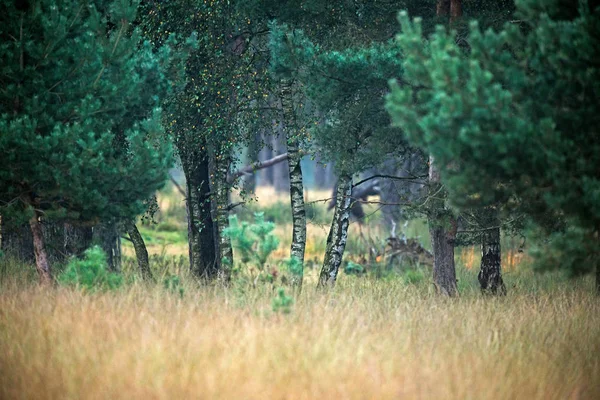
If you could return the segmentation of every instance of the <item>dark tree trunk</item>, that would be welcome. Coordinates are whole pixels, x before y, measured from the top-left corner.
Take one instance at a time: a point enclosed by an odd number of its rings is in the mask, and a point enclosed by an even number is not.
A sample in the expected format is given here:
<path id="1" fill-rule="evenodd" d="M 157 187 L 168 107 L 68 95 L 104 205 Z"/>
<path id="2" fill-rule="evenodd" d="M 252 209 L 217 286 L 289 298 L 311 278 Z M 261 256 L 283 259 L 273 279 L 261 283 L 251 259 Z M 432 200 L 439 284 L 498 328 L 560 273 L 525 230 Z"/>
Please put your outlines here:
<path id="1" fill-rule="evenodd" d="M 451 0 L 450 3 L 450 23 L 452 23 L 457 19 L 462 16 L 462 1 L 460 0 Z"/>
<path id="2" fill-rule="evenodd" d="M 451 5 L 451 1 L 449 0 L 437 0 L 436 11 L 436 15 L 439 17 L 448 15 L 450 12 Z"/>
<path id="3" fill-rule="evenodd" d="M 332 224 L 328 236 L 323 266 L 320 273 L 318 287 L 334 286 L 337 276 L 342 260 L 348 235 L 349 219 L 349 211 L 351 198 L 352 184 L 352 177 L 346 175 L 340 177 L 338 181 L 335 209 Z"/>
<path id="4" fill-rule="evenodd" d="M 482 254 L 480 270 L 478 277 L 482 293 L 487 294 L 502 295 L 506 295 L 506 288 L 503 282 L 501 271 L 501 257 L 500 232 L 500 228 L 494 228 L 483 231 L 481 238 L 481 244 Z"/>
<path id="5" fill-rule="evenodd" d="M 291 257 L 298 259 L 303 266 L 305 253 L 306 239 L 306 219 L 304 199 L 304 189 L 301 165 L 302 156 L 299 150 L 299 141 L 297 136 L 294 111 L 292 100 L 292 88 L 289 82 L 283 81 L 281 91 L 281 98 L 283 117 L 283 121 L 287 145 L 288 163 L 293 230 L 291 248 Z M 296 276 L 292 276 L 291 282 L 293 286 L 301 288 L 302 284 L 303 273 Z"/>
<path id="6" fill-rule="evenodd" d="M 44 243 L 44 237 L 41 225 L 39 221 L 39 217 L 37 213 L 29 220 L 33 241 L 33 245 L 37 270 L 42 284 L 52 284 L 52 278 L 51 269 Z"/>
<path id="7" fill-rule="evenodd" d="M 457 221 L 445 205 L 445 191 L 440 182 L 440 175 L 434 163 L 433 156 L 430 160 L 429 183 L 430 186 L 429 199 L 430 206 L 428 212 L 428 221 L 434 259 L 433 274 L 433 278 L 434 284 L 438 292 L 448 296 L 453 296 L 457 294 L 456 277 L 454 257 L 454 251 L 457 228 Z"/>
<path id="8" fill-rule="evenodd" d="M 139 231 L 134 221 L 127 220 L 124 224 L 126 230 L 133 244 L 139 269 L 141 275 L 144 280 L 151 281 L 153 278 L 152 273 L 150 267 L 148 254 L 146 246 L 142 236 Z"/>
<path id="9" fill-rule="evenodd" d="M 209 182 L 209 162 L 207 154 L 194 153 L 192 157 L 182 160 L 183 167 L 187 182 L 186 205 L 188 213 L 188 235 L 190 266 L 192 273 L 197 277 L 205 279 L 215 278 L 217 274 L 216 245 L 211 207 L 210 187 Z"/>
<path id="10" fill-rule="evenodd" d="M 116 223 L 112 222 L 108 223 L 101 223 L 93 227 L 93 241 L 100 246 L 105 253 L 107 258 L 107 263 L 109 271 L 118 272 L 121 270 L 121 250 L 120 233 Z"/>
<path id="11" fill-rule="evenodd" d="M 216 155 L 215 162 L 215 180 L 214 180 L 216 211 L 215 209 L 218 234 L 218 260 L 219 264 L 218 273 L 218 278 L 224 283 L 229 283 L 231 271 L 233 264 L 233 252 L 230 238 L 224 234 L 224 230 L 229 226 L 229 193 L 230 189 L 227 178 L 230 161 L 229 154 L 225 151 L 221 154 Z"/>

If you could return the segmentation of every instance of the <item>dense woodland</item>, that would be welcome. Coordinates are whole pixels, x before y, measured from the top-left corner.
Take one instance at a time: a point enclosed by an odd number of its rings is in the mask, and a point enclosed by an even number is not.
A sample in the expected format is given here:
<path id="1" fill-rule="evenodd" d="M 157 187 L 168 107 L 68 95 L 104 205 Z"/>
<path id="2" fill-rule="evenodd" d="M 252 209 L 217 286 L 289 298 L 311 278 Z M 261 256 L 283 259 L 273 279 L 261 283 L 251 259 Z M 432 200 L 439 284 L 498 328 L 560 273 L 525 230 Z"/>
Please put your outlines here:
<path id="1" fill-rule="evenodd" d="M 537 0 L 226 0 L 2 0 L 0 11 L 0 228 L 0 287 L 13 275 L 36 270 L 37 278 L 12 289 L 15 297 L 35 286 L 52 299 L 68 286 L 92 295 L 130 287 L 151 293 L 156 285 L 183 297 L 188 284 L 201 297 L 217 291 L 227 298 L 244 292 L 247 300 L 267 289 L 274 313 L 289 314 L 294 304 L 319 304 L 318 297 L 346 293 L 337 280 L 371 282 L 375 289 L 355 296 L 378 296 L 384 283 L 423 281 L 423 291 L 440 301 L 463 296 L 461 279 L 472 280 L 479 290 L 473 301 L 508 301 L 521 295 L 519 284 L 506 281 L 503 246 L 510 240 L 527 261 L 519 268 L 533 280 L 561 275 L 560 290 L 577 287 L 598 312 L 593 295 L 600 294 L 600 11 L 595 1 Z M 185 241 L 183 268 L 174 261 L 159 261 L 147 250 L 167 196 L 180 205 L 182 223 L 170 231 Z M 284 199 L 289 228 L 282 230 L 258 192 L 267 186 Z M 465 276 L 454 252 L 475 246 L 478 253 L 474 274 Z M 566 397 L 593 398 L 598 383 L 586 381 L 596 367 L 580 374 L 581 386 Z M 310 240 L 306 226 L 324 219 L 324 236 Z M 514 397 L 514 393 L 496 392 L 482 396 L 455 392 L 447 397 L 491 398 Z M 307 397 L 331 394 L 349 398 L 361 395 L 317 390 Z M 406 234 L 415 223 L 426 224 L 418 238 Z M 597 339 L 586 342 L 588 354 L 600 349 Z M 362 254 L 349 253 L 350 243 L 360 243 Z M 290 247 L 273 260 L 281 242 Z M 293 389 L 282 397 L 304 397 Z M 226 397 L 244 394 L 224 391 Z M 59 390 L 49 397 L 66 395 Z"/>

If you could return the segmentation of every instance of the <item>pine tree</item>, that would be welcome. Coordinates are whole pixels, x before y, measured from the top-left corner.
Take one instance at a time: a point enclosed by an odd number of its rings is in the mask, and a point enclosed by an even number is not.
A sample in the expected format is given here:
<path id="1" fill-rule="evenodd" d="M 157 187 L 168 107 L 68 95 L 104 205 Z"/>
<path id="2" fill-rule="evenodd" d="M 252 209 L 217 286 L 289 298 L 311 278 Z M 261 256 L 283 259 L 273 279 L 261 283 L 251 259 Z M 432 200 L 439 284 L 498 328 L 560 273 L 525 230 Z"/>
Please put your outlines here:
<path id="1" fill-rule="evenodd" d="M 163 140 L 160 122 L 159 95 L 169 90 L 166 64 L 169 57 L 169 47 L 164 47 L 155 53 L 149 44 L 141 41 L 139 33 L 130 23 L 135 19 L 137 4 L 126 1 L 105 2 L 101 1 L 48 0 L 39 2 L 7 2 L 5 10 L 0 17 L 0 63 L 2 67 L 0 99 L 0 192 L 0 214 L 28 220 L 33 234 L 36 265 L 42 281 L 50 282 L 52 278 L 39 219 L 79 222 L 131 218 L 143 211 L 143 201 L 164 184 L 166 170 L 170 163 L 170 146 Z"/>
<path id="2" fill-rule="evenodd" d="M 600 290 L 600 269 L 598 265 L 600 214 L 600 177 L 597 166 L 600 161 L 600 144 L 596 130 L 600 123 L 597 107 L 600 91 L 600 40 L 600 9 L 591 10 L 584 1 L 569 6 L 559 1 L 522 0 L 517 3 L 519 23 L 508 22 L 499 30 L 482 30 L 477 22 L 472 22 L 467 38 L 468 52 L 454 41 L 455 33 L 440 27 L 427 43 L 423 42 L 420 21 L 411 22 L 405 12 L 400 18 L 402 29 L 398 42 L 406 58 L 403 79 L 411 82 L 411 86 L 392 84 L 392 93 L 388 100 L 388 109 L 396 124 L 401 126 L 413 143 L 428 149 L 443 167 L 442 174 L 454 203 L 463 206 L 475 203 L 481 206 L 499 205 L 527 214 L 541 226 L 553 230 L 554 251 L 546 251 L 545 268 L 562 267 L 577 275 L 596 270 Z"/>

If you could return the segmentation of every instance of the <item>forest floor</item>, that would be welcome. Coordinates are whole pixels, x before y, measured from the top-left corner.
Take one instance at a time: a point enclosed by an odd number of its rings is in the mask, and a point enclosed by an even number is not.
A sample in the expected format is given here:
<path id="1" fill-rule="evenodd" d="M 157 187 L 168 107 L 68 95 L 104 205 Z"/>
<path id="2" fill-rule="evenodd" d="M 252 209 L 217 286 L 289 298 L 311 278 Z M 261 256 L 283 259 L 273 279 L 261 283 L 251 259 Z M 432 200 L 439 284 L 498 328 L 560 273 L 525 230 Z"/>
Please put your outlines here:
<path id="1" fill-rule="evenodd" d="M 320 233 L 329 216 L 323 206 L 310 214 L 315 222 L 310 239 L 307 276 L 303 290 L 285 313 L 273 306 L 278 286 L 266 283 L 255 287 L 234 282 L 232 287 L 201 286 L 187 275 L 185 236 L 185 211 L 172 193 L 160 197 L 161 211 L 155 224 L 141 227 L 151 250 L 156 284 L 133 281 L 114 291 L 90 293 L 66 287 L 42 288 L 35 283 L 33 266 L 5 264 L 0 275 L 0 399 L 178 399 L 182 398 L 255 399 L 376 399 L 401 398 L 486 399 L 600 399 L 600 299 L 594 293 L 592 279 L 584 278 L 569 282 L 560 274 L 534 275 L 508 239 L 504 238 L 508 295 L 498 298 L 481 296 L 476 283 L 477 250 L 463 248 L 456 257 L 460 296 L 450 300 L 435 295 L 429 276 L 410 280 L 401 272 L 379 278 L 372 274 L 357 276 L 341 273 L 336 288 L 326 292 L 314 290 L 327 227 Z M 279 225 L 276 232 L 282 241 L 276 259 L 287 257 L 285 210 L 276 196 L 268 196 L 273 203 L 240 213 L 240 218 L 249 219 L 252 211 L 261 210 Z M 415 221 L 405 228 L 406 236 L 419 238 L 428 246 L 423 221 Z M 366 245 L 354 237 L 349 244 L 349 257 L 359 260 Z M 181 277 L 181 284 L 174 291 L 164 286 L 164 277 L 175 272 Z M 372 242 L 382 242 L 388 233 L 363 227 L 363 236 L 376 238 Z M 122 267 L 128 275 L 135 265 L 129 258 Z M 355 223 L 352 235 L 361 238 Z"/>

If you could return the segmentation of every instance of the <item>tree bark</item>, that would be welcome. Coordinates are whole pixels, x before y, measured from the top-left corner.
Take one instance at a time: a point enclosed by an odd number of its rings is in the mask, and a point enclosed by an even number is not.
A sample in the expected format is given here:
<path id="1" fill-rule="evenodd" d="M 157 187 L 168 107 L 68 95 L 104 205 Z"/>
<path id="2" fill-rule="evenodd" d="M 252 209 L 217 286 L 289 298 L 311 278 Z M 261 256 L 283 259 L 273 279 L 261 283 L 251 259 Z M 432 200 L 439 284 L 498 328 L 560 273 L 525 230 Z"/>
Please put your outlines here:
<path id="1" fill-rule="evenodd" d="M 33 243 L 36 265 L 37 270 L 40 278 L 40 282 L 44 284 L 51 284 L 52 282 L 51 268 L 46 251 L 44 241 L 44 237 L 41 225 L 39 221 L 39 217 L 36 213 L 29 221 L 33 239 Z"/>
<path id="2" fill-rule="evenodd" d="M 289 192 L 290 178 L 287 166 L 283 164 L 277 164 L 272 167 L 273 173 L 273 183 L 274 187 L 277 192 Z M 272 136 L 273 152 L 273 157 L 283 154 L 287 152 L 284 134 L 281 123 L 276 126 L 276 133 Z"/>
<path id="3" fill-rule="evenodd" d="M 139 269 L 141 275 L 144 280 L 151 281 L 153 278 L 152 273 L 150 267 L 148 254 L 146 246 L 142 236 L 139 231 L 134 221 L 127 220 L 124 224 L 126 230 L 133 244 Z"/>
<path id="4" fill-rule="evenodd" d="M 462 1 L 460 0 L 451 0 L 450 3 L 450 23 L 452 24 L 457 19 L 462 16 Z"/>
<path id="5" fill-rule="evenodd" d="M 216 218 L 218 230 L 218 252 L 219 260 L 218 279 L 227 284 L 230 280 L 231 269 L 233 265 L 233 252 L 230 238 L 224 234 L 224 230 L 229 226 L 229 185 L 227 181 L 227 177 L 229 165 L 229 154 L 217 154 L 215 161 L 215 185 L 216 192 L 215 196 L 216 204 Z"/>
<path id="6" fill-rule="evenodd" d="M 451 1 L 449 0 L 437 0 L 436 9 L 436 14 L 438 17 L 448 15 L 450 11 L 451 7 Z"/>
<path id="7" fill-rule="evenodd" d="M 291 257 L 300 261 L 303 267 L 306 243 L 306 219 L 304 199 L 304 189 L 301 165 L 302 155 L 299 148 L 299 140 L 297 136 L 294 110 L 292 100 L 292 91 L 291 82 L 283 81 L 281 84 L 281 98 L 284 127 L 287 145 L 288 164 L 290 187 L 290 194 L 292 214 L 292 232 Z M 298 275 L 292 276 L 291 281 L 293 287 L 302 288 L 303 273 Z"/>
<path id="8" fill-rule="evenodd" d="M 482 294 L 506 295 L 506 288 L 503 282 L 501 271 L 501 257 L 500 228 L 493 228 L 484 230 L 481 236 L 481 244 L 482 254 L 480 270 L 478 277 Z M 494 223 L 498 223 L 496 218 Z"/>
<path id="9" fill-rule="evenodd" d="M 430 157 L 429 181 L 430 189 L 429 199 L 430 205 L 428 212 L 428 221 L 434 259 L 433 274 L 433 278 L 434 284 L 438 292 L 448 296 L 453 296 L 457 295 L 456 277 L 454 257 L 454 251 L 457 228 L 457 221 L 452 214 L 446 207 L 445 202 L 445 192 L 440 180 L 440 175 L 432 157 Z"/>
<path id="10" fill-rule="evenodd" d="M 99 245 L 105 253 L 107 257 L 107 264 L 109 271 L 118 272 L 121 270 L 121 236 L 116 222 L 104 222 L 93 227 L 93 241 Z"/>
<path id="11" fill-rule="evenodd" d="M 210 195 L 209 174 L 209 162 L 208 155 L 194 152 L 182 162 L 187 184 L 186 191 L 186 206 L 188 214 L 188 236 L 190 268 L 194 276 L 204 279 L 212 279 L 216 277 L 218 265 L 216 254 L 215 228 L 211 208 L 212 200 Z"/>
<path id="12" fill-rule="evenodd" d="M 323 266 L 320 273 L 318 287 L 334 286 L 337 276 L 342 260 L 348 235 L 349 219 L 349 211 L 351 198 L 352 184 L 352 177 L 347 175 L 339 177 L 336 198 L 336 202 L 332 224 L 328 236 Z"/>

